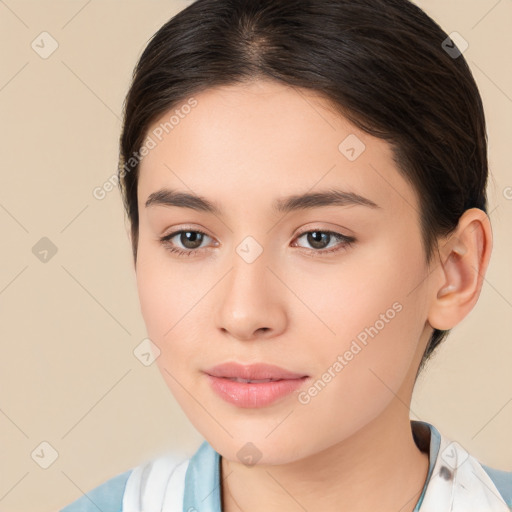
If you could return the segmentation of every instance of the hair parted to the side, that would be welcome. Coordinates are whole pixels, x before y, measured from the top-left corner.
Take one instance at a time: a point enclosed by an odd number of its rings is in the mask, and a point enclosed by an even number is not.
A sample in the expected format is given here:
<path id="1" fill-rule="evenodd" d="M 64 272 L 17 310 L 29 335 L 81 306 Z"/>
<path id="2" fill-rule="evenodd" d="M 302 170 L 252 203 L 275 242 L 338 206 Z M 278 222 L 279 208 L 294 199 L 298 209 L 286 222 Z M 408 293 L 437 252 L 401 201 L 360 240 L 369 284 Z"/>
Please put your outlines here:
<path id="1" fill-rule="evenodd" d="M 124 105 L 124 124 L 120 139 L 119 185 L 130 224 L 134 264 L 137 258 L 139 220 L 137 202 L 139 159 L 135 158 L 154 121 L 192 96 L 215 86 L 230 85 L 260 78 L 275 80 L 287 85 L 312 90 L 323 96 L 332 108 L 364 131 L 389 142 L 399 171 L 415 190 L 419 197 L 421 229 L 426 261 L 430 263 L 439 237 L 450 235 L 465 210 L 475 207 L 487 212 L 486 188 L 488 173 L 486 128 L 482 102 L 476 83 L 463 55 L 454 58 L 441 47 L 448 36 L 423 10 L 406 0 L 197 0 L 168 21 L 152 37 L 137 63 Z M 449 332 L 434 329 L 418 370 L 417 377 L 435 349 Z"/>

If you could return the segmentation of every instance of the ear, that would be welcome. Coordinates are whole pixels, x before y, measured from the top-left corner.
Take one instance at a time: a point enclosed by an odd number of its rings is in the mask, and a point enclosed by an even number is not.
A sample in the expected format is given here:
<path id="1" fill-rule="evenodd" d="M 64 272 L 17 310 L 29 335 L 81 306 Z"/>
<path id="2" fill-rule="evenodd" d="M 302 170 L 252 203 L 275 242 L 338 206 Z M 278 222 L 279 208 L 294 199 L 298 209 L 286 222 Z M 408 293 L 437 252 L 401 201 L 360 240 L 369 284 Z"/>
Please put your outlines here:
<path id="1" fill-rule="evenodd" d="M 440 245 L 439 252 L 440 260 L 435 271 L 438 278 L 431 281 L 436 284 L 432 291 L 433 295 L 428 316 L 428 321 L 432 327 L 441 330 L 449 330 L 459 323 L 471 310 L 478 300 L 489 261 L 492 249 L 492 233 L 489 219 L 485 212 L 477 208 L 472 208 L 465 211 L 459 220 L 456 230 Z"/>

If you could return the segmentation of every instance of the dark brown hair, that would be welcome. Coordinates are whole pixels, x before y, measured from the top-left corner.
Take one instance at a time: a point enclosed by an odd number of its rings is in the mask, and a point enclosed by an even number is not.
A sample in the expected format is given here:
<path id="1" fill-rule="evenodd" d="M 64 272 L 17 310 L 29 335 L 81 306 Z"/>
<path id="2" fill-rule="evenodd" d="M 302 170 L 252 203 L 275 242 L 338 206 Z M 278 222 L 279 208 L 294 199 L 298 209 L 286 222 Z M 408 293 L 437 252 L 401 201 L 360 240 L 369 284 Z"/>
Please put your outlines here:
<path id="1" fill-rule="evenodd" d="M 465 210 L 474 207 L 487 211 L 486 185 L 488 172 L 486 127 L 481 97 L 468 65 L 447 34 L 423 10 L 406 0 L 197 0 L 168 21 L 152 37 L 137 63 L 124 106 L 124 124 L 120 140 L 119 184 L 130 223 L 134 263 L 137 259 L 138 229 L 137 185 L 140 149 L 153 122 L 192 95 L 216 86 L 229 85 L 260 78 L 275 80 L 288 85 L 312 90 L 322 95 L 334 109 L 364 131 L 389 142 L 399 171 L 418 194 L 420 206 L 419 216 L 426 261 L 430 262 L 440 236 L 450 235 Z M 420 364 L 418 375 L 433 351 L 449 332 L 435 329 Z"/>

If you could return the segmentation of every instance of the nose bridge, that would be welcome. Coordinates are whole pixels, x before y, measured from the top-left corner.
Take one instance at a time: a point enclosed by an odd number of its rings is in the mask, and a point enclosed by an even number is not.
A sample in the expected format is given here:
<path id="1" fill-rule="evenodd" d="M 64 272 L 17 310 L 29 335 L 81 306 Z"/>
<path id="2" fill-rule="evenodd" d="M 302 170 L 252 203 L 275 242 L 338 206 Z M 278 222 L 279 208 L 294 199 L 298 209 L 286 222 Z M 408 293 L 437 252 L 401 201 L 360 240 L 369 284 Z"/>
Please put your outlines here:
<path id="1" fill-rule="evenodd" d="M 249 235 L 244 237 L 240 243 L 235 247 L 231 259 L 232 270 L 229 279 L 228 278 L 230 291 L 235 291 L 235 296 L 239 287 L 241 293 L 254 295 L 253 299 L 257 300 L 256 295 L 265 294 L 265 290 L 268 285 L 269 270 L 267 269 L 269 252 L 255 237 Z M 247 300 L 251 297 L 245 297 Z"/>
<path id="2" fill-rule="evenodd" d="M 247 265 L 251 265 L 258 260 L 265 260 L 267 257 L 261 258 L 264 252 L 266 252 L 262 244 L 251 235 L 248 235 L 236 246 L 235 251 L 241 260 L 247 264 Z"/>
<path id="3" fill-rule="evenodd" d="M 275 276 L 266 266 L 273 266 L 269 259 L 270 252 L 252 236 L 245 236 L 228 258 L 230 270 L 225 282 L 221 288 L 217 304 L 217 325 L 240 339 L 249 339 L 257 330 L 273 331 L 280 330 L 284 324 L 284 312 L 279 302 L 279 295 L 276 287 L 280 283 L 273 283 Z"/>

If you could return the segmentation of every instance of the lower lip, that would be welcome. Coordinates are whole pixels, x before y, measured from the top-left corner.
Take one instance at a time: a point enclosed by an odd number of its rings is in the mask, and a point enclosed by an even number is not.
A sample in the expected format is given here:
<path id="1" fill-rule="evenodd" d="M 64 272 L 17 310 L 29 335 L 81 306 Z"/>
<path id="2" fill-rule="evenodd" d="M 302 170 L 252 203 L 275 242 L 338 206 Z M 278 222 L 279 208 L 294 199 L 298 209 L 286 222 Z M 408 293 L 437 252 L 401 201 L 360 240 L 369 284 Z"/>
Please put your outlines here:
<path id="1" fill-rule="evenodd" d="M 285 379 L 276 381 L 257 383 L 248 383 L 233 381 L 227 378 L 215 377 L 207 374 L 208 379 L 213 390 L 222 398 L 226 401 L 239 407 L 250 408 L 264 407 L 291 393 L 301 386 L 308 377 L 304 377 L 296 379 Z"/>

